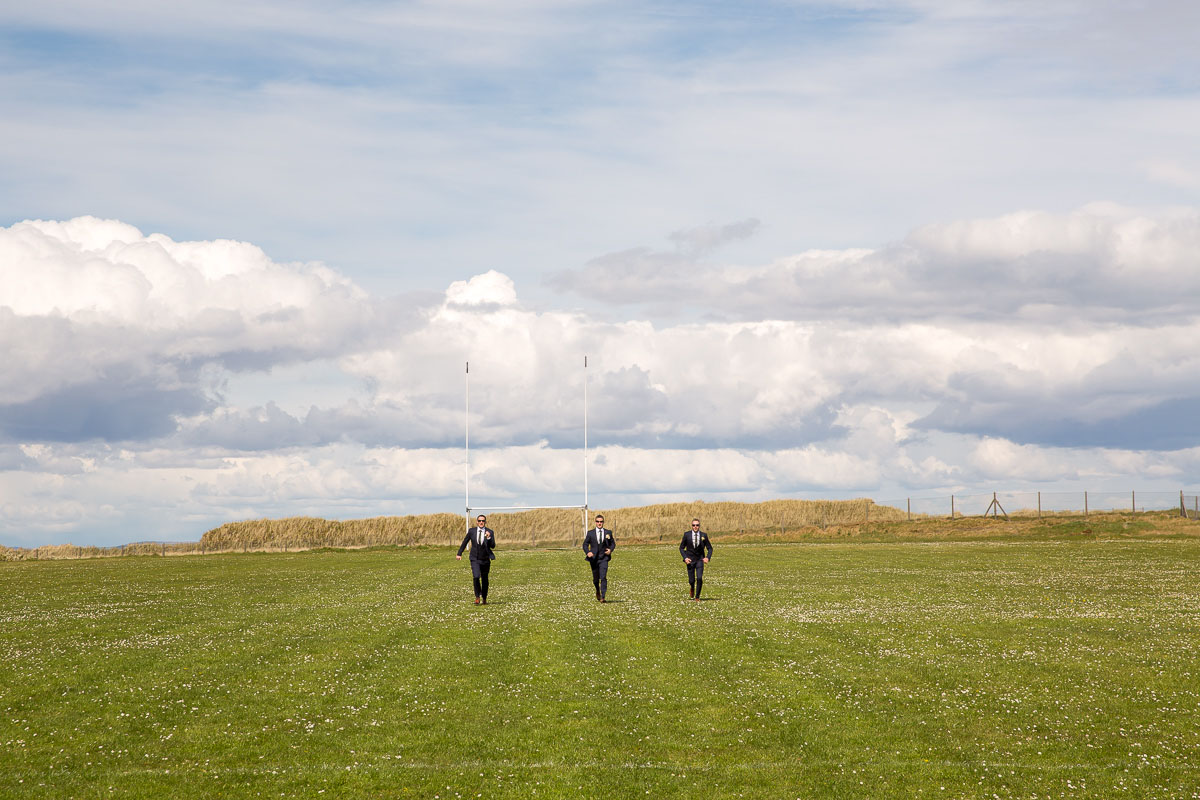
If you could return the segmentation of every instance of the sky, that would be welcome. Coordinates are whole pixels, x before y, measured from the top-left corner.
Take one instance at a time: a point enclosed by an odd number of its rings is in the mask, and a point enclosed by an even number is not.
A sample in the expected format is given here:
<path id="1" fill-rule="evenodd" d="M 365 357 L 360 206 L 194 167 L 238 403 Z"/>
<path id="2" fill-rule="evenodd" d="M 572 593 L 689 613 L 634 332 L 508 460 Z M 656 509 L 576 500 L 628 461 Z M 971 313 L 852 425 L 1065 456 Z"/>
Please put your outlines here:
<path id="1" fill-rule="evenodd" d="M 393 2 L 54 1 L 0 5 L 0 545 L 192 540 L 227 520 L 308 515 L 340 519 L 463 509 L 467 473 L 472 506 L 583 503 L 583 400 L 586 383 L 588 500 L 593 509 L 682 500 L 936 496 L 997 490 L 1195 491 L 1200 484 L 1200 74 L 1200 6 L 1189 0 L 952 0 L 789 2 Z M 470 465 L 464 463 L 466 363 L 470 362 Z"/>

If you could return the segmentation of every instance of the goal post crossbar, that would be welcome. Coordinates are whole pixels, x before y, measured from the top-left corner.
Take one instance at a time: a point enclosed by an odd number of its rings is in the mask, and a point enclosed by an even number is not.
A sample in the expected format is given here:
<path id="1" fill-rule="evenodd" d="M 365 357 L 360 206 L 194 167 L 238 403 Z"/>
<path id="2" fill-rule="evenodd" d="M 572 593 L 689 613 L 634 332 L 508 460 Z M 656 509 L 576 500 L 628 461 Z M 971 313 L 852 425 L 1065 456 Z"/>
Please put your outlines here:
<path id="1" fill-rule="evenodd" d="M 466 510 L 468 514 L 474 511 L 512 511 L 566 509 L 577 510 L 585 510 L 589 507 L 585 505 L 546 505 L 544 506 L 494 506 L 472 507 L 468 506 Z"/>

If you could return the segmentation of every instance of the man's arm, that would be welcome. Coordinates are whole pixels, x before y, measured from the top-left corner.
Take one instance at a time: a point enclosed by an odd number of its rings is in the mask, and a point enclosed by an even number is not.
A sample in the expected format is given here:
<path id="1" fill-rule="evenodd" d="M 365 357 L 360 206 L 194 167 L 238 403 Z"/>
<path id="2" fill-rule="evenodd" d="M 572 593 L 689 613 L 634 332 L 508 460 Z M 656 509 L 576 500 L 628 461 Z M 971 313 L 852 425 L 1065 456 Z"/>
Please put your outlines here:
<path id="1" fill-rule="evenodd" d="M 682 538 L 679 549 L 681 556 L 687 563 L 689 559 L 688 552 L 688 538 L 689 534 L 685 533 Z"/>
<path id="2" fill-rule="evenodd" d="M 711 559 L 713 551 L 713 548 L 711 542 L 706 534 L 704 537 L 703 542 L 706 551 L 705 560 Z"/>
<path id="3" fill-rule="evenodd" d="M 607 539 L 608 543 L 607 552 L 610 553 L 616 548 L 616 543 L 615 536 L 610 530 Z"/>
<path id="4" fill-rule="evenodd" d="M 490 528 L 485 528 L 485 529 L 487 535 L 485 539 L 487 546 L 489 550 L 494 550 L 496 545 L 496 541 L 494 533 Z"/>
<path id="5" fill-rule="evenodd" d="M 461 558 L 462 554 L 469 543 L 471 539 L 471 533 L 469 530 L 464 537 L 457 553 L 457 558 Z"/>

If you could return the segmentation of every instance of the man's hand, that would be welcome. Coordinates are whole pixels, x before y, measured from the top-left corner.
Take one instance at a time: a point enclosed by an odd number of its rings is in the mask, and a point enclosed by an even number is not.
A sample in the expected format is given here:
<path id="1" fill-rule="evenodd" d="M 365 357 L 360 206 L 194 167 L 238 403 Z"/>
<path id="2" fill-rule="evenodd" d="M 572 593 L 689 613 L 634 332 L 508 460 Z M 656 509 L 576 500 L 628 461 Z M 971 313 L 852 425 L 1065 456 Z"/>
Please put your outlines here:
<path id="1" fill-rule="evenodd" d="M 461 560 L 462 557 L 461 554 L 457 554 L 456 556 L 456 560 Z"/>
<path id="2" fill-rule="evenodd" d="M 684 562 L 685 560 L 685 564 L 691 564 L 692 562 L 691 558 L 687 557 L 685 557 Z"/>
<path id="3" fill-rule="evenodd" d="M 492 539 L 492 535 L 491 531 L 486 531 L 484 536 L 488 539 Z"/>
<path id="4" fill-rule="evenodd" d="M 586 557 L 590 559 L 591 558 L 593 557 L 593 553 L 591 553 L 590 551 L 586 553 Z"/>
<path id="5" fill-rule="evenodd" d="M 709 562 L 709 558 L 705 557 L 702 559 L 703 563 L 707 563 Z"/>
<path id="6" fill-rule="evenodd" d="M 605 552 L 605 554 L 611 554 L 612 550 L 610 549 L 606 549 Z"/>

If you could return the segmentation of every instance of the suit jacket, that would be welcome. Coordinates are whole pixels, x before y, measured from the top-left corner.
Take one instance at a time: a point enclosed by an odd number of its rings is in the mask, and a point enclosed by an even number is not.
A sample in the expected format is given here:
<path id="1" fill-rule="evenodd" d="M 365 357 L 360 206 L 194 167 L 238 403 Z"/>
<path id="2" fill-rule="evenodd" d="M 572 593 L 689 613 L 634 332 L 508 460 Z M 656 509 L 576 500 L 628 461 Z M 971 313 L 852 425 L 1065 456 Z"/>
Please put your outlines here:
<path id="1" fill-rule="evenodd" d="M 699 532 L 700 538 L 698 546 L 693 547 L 693 535 L 691 530 L 687 530 L 684 534 L 679 548 L 682 558 L 686 559 L 691 557 L 693 564 L 705 557 L 711 558 L 713 549 L 708 537 L 703 531 Z"/>
<path id="2" fill-rule="evenodd" d="M 611 554 L 604 554 L 605 550 L 615 550 L 616 542 L 612 531 L 608 529 L 601 529 L 600 539 L 596 536 L 598 531 L 594 528 L 587 531 L 583 541 L 582 548 L 585 554 L 590 552 L 594 554 L 593 558 L 587 560 L 597 562 L 603 560 L 611 560 Z"/>
<path id="3" fill-rule="evenodd" d="M 496 557 L 493 551 L 495 547 L 495 533 L 489 528 L 483 528 L 483 532 L 492 534 L 491 538 L 485 538 L 485 544 L 481 546 L 478 540 L 479 527 L 471 527 L 467 532 L 458 551 L 460 557 L 468 544 L 471 546 L 470 561 L 485 561 L 494 560 Z"/>

